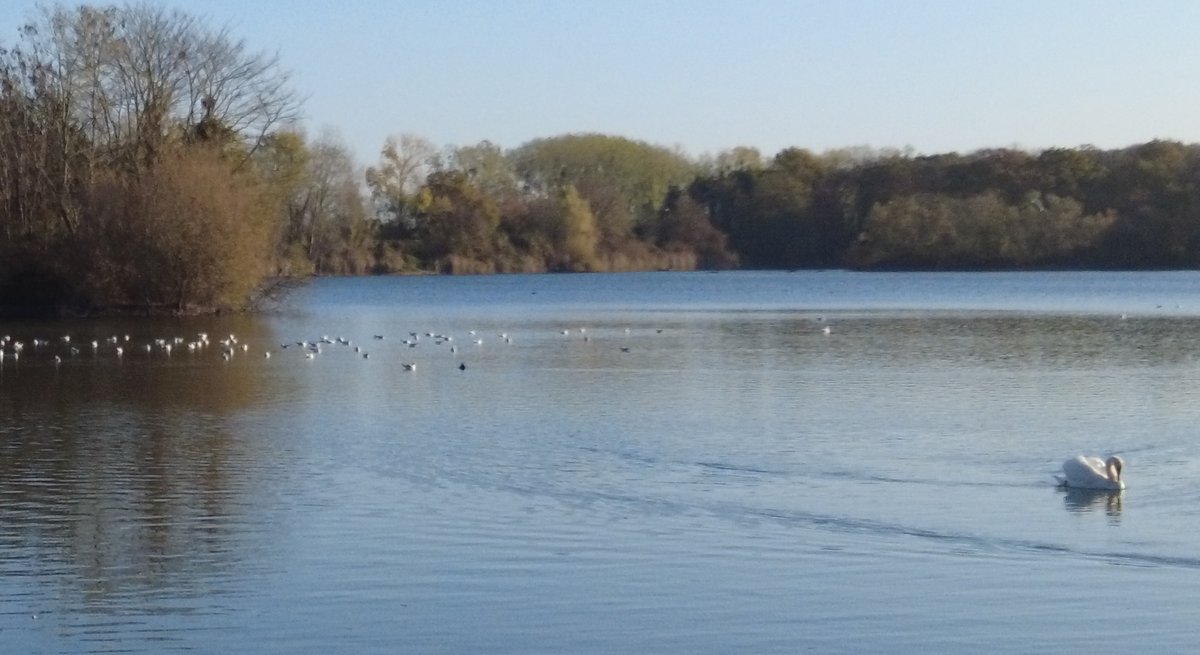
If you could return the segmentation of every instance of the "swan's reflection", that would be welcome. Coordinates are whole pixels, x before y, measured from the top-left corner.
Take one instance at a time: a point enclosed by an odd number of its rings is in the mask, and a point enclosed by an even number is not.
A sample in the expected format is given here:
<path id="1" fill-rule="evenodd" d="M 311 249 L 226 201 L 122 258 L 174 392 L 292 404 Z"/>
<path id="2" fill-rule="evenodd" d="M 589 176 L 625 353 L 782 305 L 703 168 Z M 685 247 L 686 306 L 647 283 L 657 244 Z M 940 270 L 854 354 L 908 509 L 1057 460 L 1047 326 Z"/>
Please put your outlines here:
<path id="1" fill-rule="evenodd" d="M 1103 509 L 1106 515 L 1112 518 L 1118 518 L 1122 510 L 1122 503 L 1124 491 L 1100 490 L 1069 488 L 1064 488 L 1064 503 L 1067 510 L 1076 513 L 1084 513 Z"/>

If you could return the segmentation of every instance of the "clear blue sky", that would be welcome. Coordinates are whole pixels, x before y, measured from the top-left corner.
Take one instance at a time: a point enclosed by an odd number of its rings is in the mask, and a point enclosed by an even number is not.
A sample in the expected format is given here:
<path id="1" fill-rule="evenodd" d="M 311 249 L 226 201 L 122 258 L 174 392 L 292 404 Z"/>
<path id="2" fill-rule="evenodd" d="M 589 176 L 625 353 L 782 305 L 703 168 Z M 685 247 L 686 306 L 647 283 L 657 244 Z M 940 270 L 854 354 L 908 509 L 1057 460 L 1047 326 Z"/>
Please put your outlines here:
<path id="1" fill-rule="evenodd" d="M 306 100 L 304 111 L 312 133 L 326 126 L 337 129 L 364 164 L 373 163 L 388 133 L 413 132 L 440 146 L 470 144 L 486 139 L 510 148 L 533 138 L 590 130 L 682 148 L 693 156 L 747 144 L 769 155 L 791 145 L 819 151 L 844 146 L 907 147 L 926 153 L 1014 146 L 1029 149 L 1090 144 L 1109 149 L 1160 138 L 1200 142 L 1200 3 L 1187 0 L 928 0 L 556 0 L 152 0 L 198 14 L 246 39 L 251 48 L 278 52 Z M 11 43 L 16 27 L 35 7 L 33 0 L 6 0 L 0 8 L 0 43 Z"/>

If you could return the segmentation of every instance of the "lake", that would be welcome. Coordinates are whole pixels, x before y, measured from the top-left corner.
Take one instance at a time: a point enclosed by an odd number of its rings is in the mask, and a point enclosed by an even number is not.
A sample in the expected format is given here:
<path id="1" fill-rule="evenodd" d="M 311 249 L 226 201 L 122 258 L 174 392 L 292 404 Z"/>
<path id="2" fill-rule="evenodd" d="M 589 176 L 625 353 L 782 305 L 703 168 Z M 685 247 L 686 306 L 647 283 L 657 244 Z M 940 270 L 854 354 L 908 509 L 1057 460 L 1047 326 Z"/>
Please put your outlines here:
<path id="1" fill-rule="evenodd" d="M 0 599 L 0 643 L 12 653 L 928 653 L 1180 652 L 1200 644 L 1200 339 L 1200 273 L 866 273 L 815 271 L 320 279 L 258 316 L 0 323 Z M 1123 455 L 1128 489 L 1118 494 L 1066 492 L 1052 478 L 1062 460 L 1077 453 Z"/>

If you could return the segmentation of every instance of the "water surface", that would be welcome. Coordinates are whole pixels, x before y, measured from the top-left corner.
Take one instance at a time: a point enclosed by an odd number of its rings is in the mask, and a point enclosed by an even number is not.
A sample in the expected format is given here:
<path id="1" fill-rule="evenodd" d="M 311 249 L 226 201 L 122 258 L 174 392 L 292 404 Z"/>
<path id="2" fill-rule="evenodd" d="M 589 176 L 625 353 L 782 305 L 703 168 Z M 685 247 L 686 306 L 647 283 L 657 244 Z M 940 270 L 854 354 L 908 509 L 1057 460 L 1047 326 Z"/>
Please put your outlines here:
<path id="1" fill-rule="evenodd" d="M 175 320 L 0 324 L 0 336 L 12 336 L 0 369 L 0 644 L 22 653 L 134 652 L 553 653 L 668 652 L 1062 652 L 1065 635 L 1088 634 L 1114 650 L 1180 651 L 1198 642 L 1191 611 L 1200 602 L 1200 438 L 1200 275 L 1192 273 L 870 274 L 831 272 L 320 279 L 265 316 Z M 1130 488 L 1121 495 L 1065 493 L 1052 484 L 1059 460 L 1078 452 L 1123 454 Z M 202 331 L 210 346 L 186 350 Z M 169 355 L 154 340 L 181 341 Z M 11 340 L 26 343 L 14 360 Z"/>

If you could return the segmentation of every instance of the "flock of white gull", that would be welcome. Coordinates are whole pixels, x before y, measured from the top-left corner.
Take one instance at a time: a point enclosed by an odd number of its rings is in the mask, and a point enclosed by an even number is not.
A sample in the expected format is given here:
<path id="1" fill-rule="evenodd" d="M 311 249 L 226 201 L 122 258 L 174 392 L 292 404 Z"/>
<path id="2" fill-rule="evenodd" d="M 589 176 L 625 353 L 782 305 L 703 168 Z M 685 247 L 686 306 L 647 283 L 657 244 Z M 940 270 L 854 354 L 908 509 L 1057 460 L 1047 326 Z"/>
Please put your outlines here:
<path id="1" fill-rule="evenodd" d="M 98 355 L 102 348 L 120 358 L 139 350 L 145 355 L 159 354 L 169 357 L 178 350 L 194 354 L 211 350 L 213 343 L 207 333 L 201 332 L 193 340 L 180 337 L 154 339 L 148 342 L 132 345 L 130 335 L 112 336 L 103 341 L 93 340 L 83 343 L 73 342 L 70 335 L 62 335 L 57 343 L 49 339 L 33 338 L 28 345 L 34 352 L 53 351 L 52 360 L 56 366 L 63 362 L 63 357 L 78 357 L 85 354 Z M 1078 455 L 1063 462 L 1061 473 L 1055 476 L 1060 485 L 1067 488 L 1112 491 L 1125 490 L 1125 482 L 1122 477 L 1124 462 L 1118 455 L 1106 458 Z M 316 359 L 328 346 L 352 348 L 354 353 L 365 359 L 370 356 L 368 351 L 346 338 L 323 336 L 319 339 L 280 343 L 281 350 L 295 349 L 303 353 L 306 359 Z M 15 364 L 27 350 L 26 343 L 3 334 L 0 338 L 0 367 L 7 360 Z M 239 341 L 236 335 L 231 334 L 216 341 L 223 360 L 229 361 L 239 354 L 250 353 L 250 344 Z M 439 346 L 448 345 L 451 353 L 458 352 L 452 336 L 426 331 L 424 338 Z M 411 332 L 401 343 L 411 349 L 421 343 L 422 333 Z M 472 344 L 478 346 L 484 343 L 474 330 L 468 332 Z M 417 362 L 402 362 L 404 371 L 416 371 Z M 496 336 L 506 344 L 513 340 L 506 332 Z M 827 324 L 820 331 L 829 336 L 833 330 Z M 587 341 L 586 328 L 578 328 L 578 333 Z M 262 357 L 271 358 L 272 350 L 263 350 Z M 384 335 L 375 334 L 373 340 L 384 341 Z M 561 334 L 568 337 L 572 330 L 562 330 Z M 466 369 L 465 362 L 459 364 L 460 371 Z M 621 351 L 628 352 L 630 348 L 622 346 Z"/>
<path id="2" fill-rule="evenodd" d="M 111 355 L 121 360 L 129 355 L 158 356 L 169 357 L 176 353 L 200 354 L 213 351 L 215 345 L 223 360 L 228 361 L 251 352 L 251 345 L 232 334 L 214 341 L 207 332 L 199 332 L 193 338 L 177 337 L 161 337 L 138 342 L 128 334 L 110 336 L 102 340 L 73 340 L 72 335 L 63 335 L 55 339 L 34 338 L 28 342 L 16 340 L 10 335 L 0 336 L 0 365 L 19 362 L 23 356 L 42 354 L 49 357 L 55 366 L 61 365 L 65 360 L 85 356 Z M 371 356 L 366 348 L 345 337 L 324 335 L 318 339 L 284 342 L 279 345 L 279 350 L 301 351 L 306 359 L 316 359 L 326 348 L 342 346 L 351 349 L 365 360 Z M 434 332 L 411 332 L 400 343 L 414 349 L 421 343 L 428 342 L 439 346 L 448 345 L 451 354 L 458 352 L 458 347 L 453 336 Z M 590 342 L 587 328 L 561 329 L 562 336 L 576 335 Z M 483 346 L 484 338 L 471 329 L 468 333 L 470 343 L 476 346 Z M 499 341 L 510 345 L 513 339 L 508 333 L 500 332 L 495 335 Z M 415 362 L 404 362 L 404 370 L 413 371 L 417 366 Z M 272 349 L 257 351 L 261 357 L 271 358 Z M 374 333 L 373 341 L 383 341 L 386 336 Z M 822 331 L 826 336 L 832 332 L 826 325 Z M 629 347 L 620 347 L 621 352 L 629 352 Z M 460 368 L 465 369 L 465 364 L 460 364 Z"/>
<path id="3" fill-rule="evenodd" d="M 10 335 L 0 336 L 0 368 L 6 363 L 15 364 L 24 356 L 28 358 L 40 356 L 43 361 L 48 359 L 57 367 L 67 360 L 87 356 L 114 356 L 119 360 L 131 355 L 170 357 L 174 354 L 185 353 L 195 355 L 211 352 L 216 349 L 225 362 L 251 353 L 251 345 L 241 340 L 234 333 L 214 341 L 206 332 L 199 332 L 193 338 L 177 337 L 161 337 L 150 340 L 135 340 L 128 334 L 110 336 L 104 339 L 81 340 L 65 334 L 55 339 L 34 338 L 27 342 L 15 339 Z M 327 349 L 342 347 L 365 359 L 371 358 L 365 346 L 357 344 L 349 338 L 324 336 L 316 339 L 280 343 L 277 351 L 290 351 L 302 353 L 305 359 L 314 360 Z M 420 343 L 431 343 L 438 346 L 448 346 L 451 354 L 458 353 L 458 346 L 453 336 L 434 332 L 409 332 L 400 344 L 415 349 Z M 563 336 L 577 335 L 590 342 L 586 327 L 560 331 Z M 474 330 L 469 330 L 469 344 L 482 347 L 485 339 Z M 513 339 L 508 333 L 500 332 L 495 335 L 499 342 L 511 344 Z M 416 371 L 417 362 L 402 362 L 402 368 L 407 371 Z M 263 359 L 272 357 L 272 349 L 256 350 Z M 374 334 L 372 340 L 378 343 L 386 338 L 381 334 Z M 621 346 L 620 351 L 629 352 L 629 347 Z M 465 371 L 466 363 L 460 363 L 459 368 Z M 830 334 L 830 328 L 824 327 L 824 334 Z"/>
<path id="4" fill-rule="evenodd" d="M 14 363 L 19 362 L 23 354 L 44 352 L 49 353 L 54 364 L 62 364 L 65 358 L 74 358 L 85 354 L 98 355 L 101 351 L 115 355 L 119 359 L 139 351 L 147 355 L 159 353 L 169 357 L 173 352 L 186 351 L 193 353 L 208 350 L 212 344 L 207 333 L 199 333 L 195 339 L 189 340 L 182 337 L 166 338 L 157 338 L 144 343 L 132 344 L 130 335 L 112 336 L 103 340 L 73 341 L 71 335 L 63 335 L 58 340 L 34 338 L 28 343 L 14 339 L 9 335 L 0 336 L 0 366 L 7 360 Z M 238 352 L 246 352 L 250 350 L 249 344 L 239 343 L 236 335 L 230 334 L 227 338 L 218 340 L 223 358 L 228 361 Z"/>
<path id="5" fill-rule="evenodd" d="M 201 332 L 191 339 L 181 337 L 161 338 L 135 343 L 130 335 L 114 335 L 103 340 L 73 341 L 71 335 L 64 335 L 56 339 L 34 338 L 28 342 L 13 339 L 11 335 L 0 336 L 0 365 L 19 362 L 22 356 L 45 353 L 55 365 L 61 365 L 67 359 L 84 356 L 111 355 L 119 359 L 135 354 L 170 357 L 178 353 L 199 354 L 212 351 L 215 345 L 223 361 L 230 361 L 237 356 L 250 353 L 252 347 L 232 333 L 215 341 L 205 332 Z M 297 350 L 307 359 L 315 359 L 330 347 L 346 347 L 365 359 L 370 357 L 369 351 L 345 337 L 330 337 L 326 335 L 316 339 L 280 343 L 279 350 Z M 453 336 L 431 332 L 423 333 L 411 332 L 400 343 L 414 349 L 423 339 L 439 346 L 449 344 L 450 353 L 457 353 Z M 482 345 L 484 340 L 473 330 L 468 333 L 474 346 Z M 498 333 L 497 338 L 505 343 L 512 343 L 512 338 L 506 333 Z M 408 362 L 402 364 L 404 370 L 416 370 L 416 363 Z M 272 350 L 260 350 L 262 358 L 271 358 Z M 586 328 L 579 328 L 577 332 L 587 339 Z M 373 340 L 384 341 L 385 335 L 375 334 Z M 560 334 L 569 335 L 572 331 L 563 329 Z"/>

